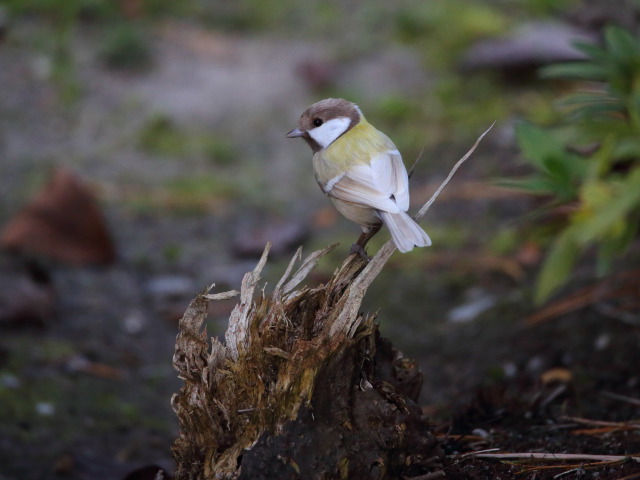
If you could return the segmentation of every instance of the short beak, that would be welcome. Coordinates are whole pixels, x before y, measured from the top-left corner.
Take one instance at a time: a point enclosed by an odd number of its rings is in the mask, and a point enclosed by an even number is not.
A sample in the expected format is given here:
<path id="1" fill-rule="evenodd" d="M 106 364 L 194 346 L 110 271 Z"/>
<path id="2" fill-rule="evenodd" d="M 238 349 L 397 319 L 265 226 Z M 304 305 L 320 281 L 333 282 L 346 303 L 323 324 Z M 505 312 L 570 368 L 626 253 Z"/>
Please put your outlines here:
<path id="1" fill-rule="evenodd" d="M 288 138 L 295 138 L 300 137 L 304 135 L 304 131 L 303 131 L 298 128 L 294 128 L 294 129 L 287 133 L 286 136 Z"/>

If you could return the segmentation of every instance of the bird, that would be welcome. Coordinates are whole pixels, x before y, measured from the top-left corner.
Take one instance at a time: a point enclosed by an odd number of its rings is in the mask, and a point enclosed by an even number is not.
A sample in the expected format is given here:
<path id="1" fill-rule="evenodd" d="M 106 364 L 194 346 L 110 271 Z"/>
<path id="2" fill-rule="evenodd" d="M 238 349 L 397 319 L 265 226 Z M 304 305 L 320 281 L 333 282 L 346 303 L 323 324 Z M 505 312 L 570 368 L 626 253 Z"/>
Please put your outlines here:
<path id="1" fill-rule="evenodd" d="M 313 167 L 316 180 L 322 190 L 331 200 L 338 211 L 348 219 L 361 226 L 363 233 L 356 245 L 362 250 L 362 241 L 379 229 L 382 223 L 386 225 L 398 250 L 403 253 L 409 252 L 415 247 L 426 247 L 432 244 L 428 235 L 407 213 L 410 201 L 408 175 L 400 153 L 391 139 L 368 122 L 359 107 L 350 101 L 340 98 L 328 98 L 309 106 L 302 114 L 296 127 L 286 134 L 286 138 L 303 138 L 313 151 Z"/>

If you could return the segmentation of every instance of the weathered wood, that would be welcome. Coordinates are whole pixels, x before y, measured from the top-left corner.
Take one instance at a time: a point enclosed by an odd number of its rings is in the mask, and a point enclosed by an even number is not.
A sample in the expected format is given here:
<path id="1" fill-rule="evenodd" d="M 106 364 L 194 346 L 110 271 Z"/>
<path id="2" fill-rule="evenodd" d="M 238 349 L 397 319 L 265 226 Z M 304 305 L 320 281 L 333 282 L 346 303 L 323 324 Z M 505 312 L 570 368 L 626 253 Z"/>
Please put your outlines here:
<path id="1" fill-rule="evenodd" d="M 256 268 L 243 279 L 239 302 L 231 314 L 225 345 L 215 338 L 208 341 L 202 326 L 207 314 L 208 295 L 204 292 L 194 299 L 181 320 L 173 362 L 185 385 L 171 401 L 180 422 L 180 434 L 173 447 L 178 479 L 295 478 L 386 478 L 390 474 L 421 474 L 438 468 L 438 448 L 416 402 L 422 377 L 416 364 L 405 360 L 385 341 L 380 339 L 374 324 L 375 315 L 362 314 L 359 310 L 366 289 L 393 252 L 393 244 L 388 244 L 368 263 L 360 256 L 351 254 L 327 284 L 293 291 L 320 258 L 334 247 L 311 253 L 292 277 L 293 261 L 271 295 L 255 293 L 269 250 L 268 245 Z"/>

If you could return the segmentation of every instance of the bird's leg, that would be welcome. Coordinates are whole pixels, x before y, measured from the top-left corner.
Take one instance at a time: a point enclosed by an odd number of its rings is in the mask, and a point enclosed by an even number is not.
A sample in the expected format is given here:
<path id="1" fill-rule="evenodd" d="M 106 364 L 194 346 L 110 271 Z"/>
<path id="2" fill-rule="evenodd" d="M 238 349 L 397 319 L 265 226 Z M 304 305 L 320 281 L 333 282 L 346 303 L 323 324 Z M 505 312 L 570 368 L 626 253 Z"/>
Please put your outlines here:
<path id="1" fill-rule="evenodd" d="M 363 233 L 360 237 L 358 241 L 351 246 L 349 254 L 352 255 L 356 254 L 360 256 L 368 262 L 370 259 L 367 254 L 363 246 L 362 247 L 361 239 L 367 234 Z"/>
<path id="2" fill-rule="evenodd" d="M 363 231 L 356 243 L 352 245 L 350 250 L 350 254 L 357 254 L 361 256 L 368 261 L 371 260 L 366 253 L 365 247 L 368 242 L 381 228 L 382 224 L 381 223 L 370 227 Z"/>

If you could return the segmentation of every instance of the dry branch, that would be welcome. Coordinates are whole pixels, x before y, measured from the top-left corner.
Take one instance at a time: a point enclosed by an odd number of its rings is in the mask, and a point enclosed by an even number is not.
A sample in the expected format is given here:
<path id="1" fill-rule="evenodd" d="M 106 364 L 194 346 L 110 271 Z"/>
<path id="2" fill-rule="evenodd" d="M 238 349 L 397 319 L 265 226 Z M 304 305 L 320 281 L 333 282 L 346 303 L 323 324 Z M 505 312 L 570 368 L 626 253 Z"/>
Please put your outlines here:
<path id="1" fill-rule="evenodd" d="M 527 460 L 532 459 L 544 461 L 577 461 L 600 462 L 616 462 L 628 460 L 640 463 L 640 457 L 617 455 L 598 455 L 592 454 L 558 453 L 528 452 L 521 453 L 515 452 L 513 453 L 487 453 L 467 454 L 478 458 L 482 458 L 504 460 L 513 460 L 517 459 L 522 460 Z"/>
<path id="2" fill-rule="evenodd" d="M 492 453 L 486 451 L 472 452 L 464 455 L 465 458 L 471 457 L 489 460 L 498 460 L 502 462 L 517 465 L 521 468 L 519 474 L 563 469 L 564 471 L 555 475 L 553 478 L 558 478 L 576 472 L 580 472 L 589 469 L 596 469 L 604 467 L 622 464 L 628 462 L 640 463 L 640 457 L 635 456 L 564 453 L 529 452 L 515 453 Z M 569 464 L 565 462 L 576 462 Z"/>

